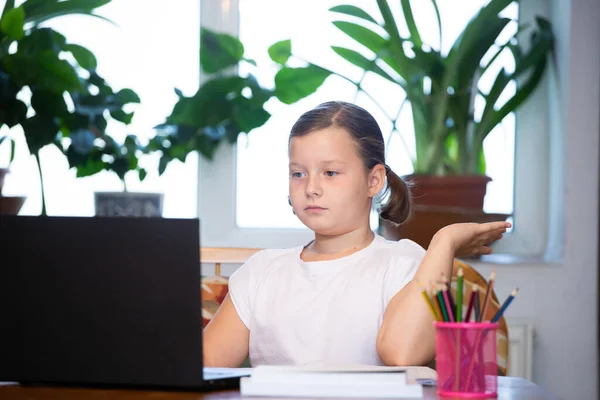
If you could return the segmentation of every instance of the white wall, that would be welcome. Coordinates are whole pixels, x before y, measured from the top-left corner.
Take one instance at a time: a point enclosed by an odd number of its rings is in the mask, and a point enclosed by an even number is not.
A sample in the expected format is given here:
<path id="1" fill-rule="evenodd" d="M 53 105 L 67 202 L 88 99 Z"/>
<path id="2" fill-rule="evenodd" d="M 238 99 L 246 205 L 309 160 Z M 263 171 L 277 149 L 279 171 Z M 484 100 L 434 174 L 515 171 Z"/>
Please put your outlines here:
<path id="1" fill-rule="evenodd" d="M 600 71 L 600 3 L 596 0 L 553 0 L 551 16 L 558 37 L 557 50 L 558 73 L 551 77 L 560 83 L 549 95 L 560 96 L 557 103 L 562 105 L 562 136 L 553 143 L 549 168 L 554 171 L 551 194 L 561 201 L 565 219 L 559 221 L 553 220 L 550 226 L 564 231 L 563 261 L 557 264 L 532 264 L 497 266 L 498 276 L 496 290 L 499 297 L 504 299 L 517 283 L 521 290 L 507 313 L 507 317 L 525 317 L 534 320 L 536 334 L 534 350 L 533 381 L 565 399 L 598 399 L 598 250 L 599 200 Z M 489 265 L 479 265 L 479 271 L 487 277 L 493 267 Z M 561 172 L 554 163 L 564 161 L 564 168 Z M 556 217 L 556 202 L 552 201 L 551 213 Z"/>

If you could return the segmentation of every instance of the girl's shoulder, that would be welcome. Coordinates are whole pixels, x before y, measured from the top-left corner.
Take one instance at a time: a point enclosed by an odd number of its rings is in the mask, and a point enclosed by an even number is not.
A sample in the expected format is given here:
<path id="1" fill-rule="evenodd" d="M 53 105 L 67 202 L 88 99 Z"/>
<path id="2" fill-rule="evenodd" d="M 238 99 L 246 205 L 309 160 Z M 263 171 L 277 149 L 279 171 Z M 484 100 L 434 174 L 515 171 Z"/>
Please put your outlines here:
<path id="1" fill-rule="evenodd" d="M 385 253 L 389 256 L 395 258 L 399 257 L 402 258 L 404 257 L 414 259 L 422 259 L 427 251 L 417 243 L 409 239 L 403 239 L 396 241 L 387 239 L 378 235 L 376 237 L 377 242 L 376 243 L 379 252 Z"/>
<path id="2" fill-rule="evenodd" d="M 291 248 L 274 248 L 264 249 L 257 252 L 250 257 L 248 259 L 243 265 L 244 269 L 250 269 L 256 272 L 259 270 L 264 271 L 269 269 L 276 265 L 284 265 L 297 258 L 302 247 L 293 247 Z"/>

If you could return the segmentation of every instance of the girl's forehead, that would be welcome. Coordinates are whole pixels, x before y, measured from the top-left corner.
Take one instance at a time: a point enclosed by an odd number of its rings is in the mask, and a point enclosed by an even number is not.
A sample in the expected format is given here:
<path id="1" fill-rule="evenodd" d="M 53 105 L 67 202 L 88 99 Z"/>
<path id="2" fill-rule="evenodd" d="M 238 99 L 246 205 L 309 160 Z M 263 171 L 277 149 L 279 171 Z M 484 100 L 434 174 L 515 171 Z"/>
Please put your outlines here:
<path id="1" fill-rule="evenodd" d="M 337 126 L 333 126 L 324 129 L 318 130 L 302 136 L 294 137 L 290 140 L 290 156 L 300 156 L 305 154 L 312 155 L 326 154 L 330 157 L 335 154 L 341 157 L 345 155 L 350 156 L 357 155 L 356 144 L 351 135 L 343 128 Z"/>

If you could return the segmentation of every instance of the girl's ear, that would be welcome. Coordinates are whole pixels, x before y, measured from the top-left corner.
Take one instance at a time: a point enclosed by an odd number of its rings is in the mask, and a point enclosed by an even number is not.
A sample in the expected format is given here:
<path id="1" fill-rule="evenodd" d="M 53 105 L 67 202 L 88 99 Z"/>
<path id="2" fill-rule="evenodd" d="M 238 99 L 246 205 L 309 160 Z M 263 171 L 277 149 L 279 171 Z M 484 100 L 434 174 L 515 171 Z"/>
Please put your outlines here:
<path id="1" fill-rule="evenodd" d="M 368 180 L 368 196 L 372 198 L 376 196 L 383 188 L 385 183 L 386 175 L 386 171 L 384 165 L 380 164 L 374 166 L 369 173 Z"/>

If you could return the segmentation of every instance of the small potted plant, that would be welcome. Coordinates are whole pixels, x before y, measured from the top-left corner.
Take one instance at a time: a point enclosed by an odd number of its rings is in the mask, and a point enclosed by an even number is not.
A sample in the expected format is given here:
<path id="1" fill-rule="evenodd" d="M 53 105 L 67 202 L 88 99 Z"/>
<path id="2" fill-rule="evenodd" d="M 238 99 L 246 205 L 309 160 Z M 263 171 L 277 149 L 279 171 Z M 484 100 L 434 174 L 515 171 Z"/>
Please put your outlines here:
<path id="1" fill-rule="evenodd" d="M 93 53 L 81 46 L 68 42 L 64 36 L 50 28 L 39 25 L 52 18 L 75 13 L 96 16 L 95 9 L 110 2 L 110 0 L 66 0 L 59 2 L 43 2 L 36 0 L 26 0 L 16 8 L 14 0 L 7 0 L 0 18 L 0 126 L 5 125 L 9 128 L 20 126 L 23 130 L 29 152 L 36 158 L 40 175 L 42 199 L 42 215 L 46 215 L 46 203 L 44 195 L 43 176 L 40 165 L 40 150 L 47 145 L 54 145 L 66 155 L 71 166 L 77 168 L 79 176 L 89 175 L 100 168 L 100 161 L 84 156 L 86 146 L 107 146 L 104 150 L 90 153 L 93 157 L 98 153 L 116 151 L 110 147 L 111 141 L 104 132 L 109 118 L 128 123 L 133 115 L 123 109 L 127 104 L 139 102 L 139 97 L 132 91 L 126 88 L 115 93 L 96 72 L 97 61 Z M 32 96 L 23 98 L 19 94 L 24 91 L 30 92 Z M 121 158 L 116 157 L 117 167 L 120 171 Z"/>
<path id="2" fill-rule="evenodd" d="M 123 111 L 127 105 L 141 102 L 136 93 L 129 89 L 123 89 L 116 92 L 94 71 L 84 82 L 86 90 L 73 94 L 74 111 L 67 124 L 61 131 L 58 144 L 68 160 L 70 168 L 76 168 L 76 176 L 80 178 L 92 176 L 102 171 L 109 171 L 115 173 L 123 184 L 123 191 L 105 192 L 94 192 L 96 216 L 120 216 L 161 217 L 163 196 L 159 193 L 145 193 L 129 192 L 125 183 L 125 175 L 132 173 L 136 174 L 142 182 L 147 175 L 147 171 L 139 165 L 139 158 L 148 151 L 135 135 L 129 133 L 121 143 L 107 133 L 107 115 L 128 126 L 135 113 Z M 90 93 L 92 87 L 97 89 L 95 94 Z"/>

